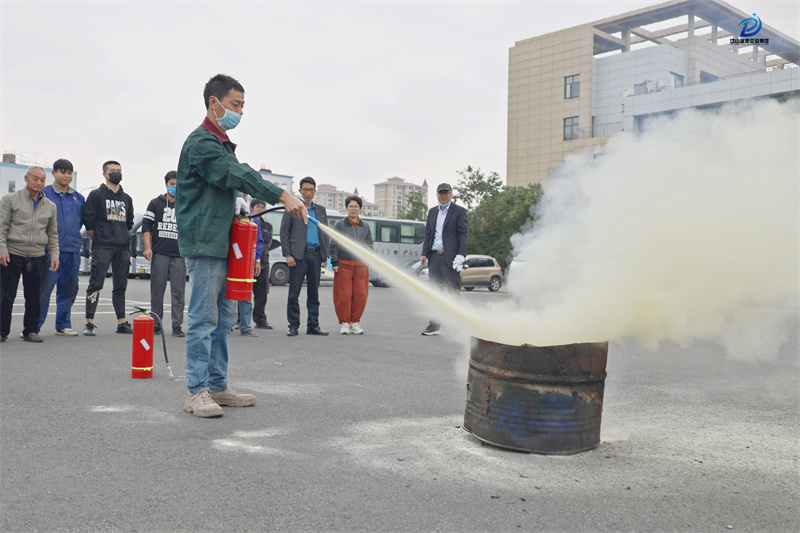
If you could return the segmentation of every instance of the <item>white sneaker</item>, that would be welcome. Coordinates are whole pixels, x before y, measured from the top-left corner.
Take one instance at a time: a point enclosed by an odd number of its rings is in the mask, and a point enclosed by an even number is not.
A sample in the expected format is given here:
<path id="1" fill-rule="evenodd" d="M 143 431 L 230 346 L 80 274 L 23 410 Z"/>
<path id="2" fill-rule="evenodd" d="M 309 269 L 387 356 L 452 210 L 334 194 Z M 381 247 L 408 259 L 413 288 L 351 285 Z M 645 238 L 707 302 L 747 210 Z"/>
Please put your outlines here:
<path id="1" fill-rule="evenodd" d="M 349 323 L 345 322 L 346 323 L 343 323 L 339 334 L 346 335 L 351 333 L 351 327 Z"/>
<path id="2" fill-rule="evenodd" d="M 351 334 L 362 335 L 364 332 L 363 328 L 360 325 L 360 323 L 351 323 L 350 326 L 350 330 Z"/>
<path id="3" fill-rule="evenodd" d="M 61 336 L 78 336 L 78 332 L 70 328 L 64 328 L 56 330 L 55 334 Z"/>

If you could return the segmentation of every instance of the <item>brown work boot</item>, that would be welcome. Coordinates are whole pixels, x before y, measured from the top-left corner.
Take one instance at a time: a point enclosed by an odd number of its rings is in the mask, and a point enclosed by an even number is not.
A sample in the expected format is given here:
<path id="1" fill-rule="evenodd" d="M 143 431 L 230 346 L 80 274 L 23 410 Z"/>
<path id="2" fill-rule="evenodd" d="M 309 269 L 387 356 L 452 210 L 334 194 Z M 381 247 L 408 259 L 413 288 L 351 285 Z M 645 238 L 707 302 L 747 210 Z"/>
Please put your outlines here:
<path id="1" fill-rule="evenodd" d="M 224 391 L 209 391 L 211 399 L 220 405 L 239 407 L 255 405 L 256 401 L 256 397 L 251 394 L 240 394 L 229 388 Z"/>
<path id="2" fill-rule="evenodd" d="M 190 393 L 184 407 L 184 411 L 191 413 L 198 417 L 217 417 L 223 415 L 223 410 L 211 397 L 208 390 L 193 394 Z"/>

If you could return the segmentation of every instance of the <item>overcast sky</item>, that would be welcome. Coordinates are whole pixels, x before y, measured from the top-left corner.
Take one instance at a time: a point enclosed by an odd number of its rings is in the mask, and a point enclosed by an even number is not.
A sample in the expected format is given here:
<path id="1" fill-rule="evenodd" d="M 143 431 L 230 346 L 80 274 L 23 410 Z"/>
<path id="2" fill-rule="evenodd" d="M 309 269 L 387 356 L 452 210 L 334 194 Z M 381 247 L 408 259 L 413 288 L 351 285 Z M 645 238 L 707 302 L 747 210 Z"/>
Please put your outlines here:
<path id="1" fill-rule="evenodd" d="M 355 187 L 370 200 L 374 200 L 373 185 L 395 175 L 416 183 L 456 182 L 456 171 L 470 165 L 505 176 L 506 148 L 508 49 L 517 41 L 660 3 L 651 1 L 603 2 L 248 2 L 16 2 L 1 0 L 2 78 L 0 148 L 47 166 L 60 157 L 71 159 L 79 173 L 79 190 L 101 184 L 101 164 L 110 158 L 122 162 L 124 188 L 132 195 L 137 213 L 163 189 L 163 175 L 176 167 L 182 142 L 206 115 L 201 95 L 206 80 L 220 72 L 240 80 L 246 91 L 245 113 L 240 125 L 230 133 L 240 161 L 299 178 L 307 175 L 351 192 Z M 800 33 L 800 3 L 796 1 L 750 1 L 728 2 L 796 39 Z"/>

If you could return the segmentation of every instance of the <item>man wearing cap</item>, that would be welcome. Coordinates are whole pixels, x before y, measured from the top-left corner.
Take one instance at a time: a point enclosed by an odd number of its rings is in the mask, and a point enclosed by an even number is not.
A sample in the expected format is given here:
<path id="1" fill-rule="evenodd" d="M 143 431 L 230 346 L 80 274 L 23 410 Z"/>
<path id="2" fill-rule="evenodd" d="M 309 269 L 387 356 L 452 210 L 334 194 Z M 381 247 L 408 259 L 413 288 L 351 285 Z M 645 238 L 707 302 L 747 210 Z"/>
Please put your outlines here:
<path id="1" fill-rule="evenodd" d="M 461 283 L 460 272 L 467 253 L 468 241 L 468 226 L 466 209 L 453 203 L 452 187 L 447 183 L 441 183 L 437 188 L 438 206 L 431 208 L 428 214 L 426 225 L 421 257 L 421 264 L 424 268 L 428 264 L 430 280 L 440 285 L 443 289 L 456 292 L 460 291 Z M 440 324 L 432 320 L 422 334 L 428 336 L 440 334 Z"/>

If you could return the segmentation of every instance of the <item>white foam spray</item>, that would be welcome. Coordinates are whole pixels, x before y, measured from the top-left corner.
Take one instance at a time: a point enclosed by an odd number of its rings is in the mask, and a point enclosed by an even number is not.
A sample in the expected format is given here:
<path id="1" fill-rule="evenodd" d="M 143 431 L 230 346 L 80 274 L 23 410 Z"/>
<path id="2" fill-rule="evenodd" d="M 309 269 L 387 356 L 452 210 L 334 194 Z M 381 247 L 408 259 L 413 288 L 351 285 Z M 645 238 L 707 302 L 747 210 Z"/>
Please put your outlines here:
<path id="1" fill-rule="evenodd" d="M 512 273 L 509 288 L 516 300 L 496 307 L 491 316 L 503 315 L 495 324 L 519 333 L 511 343 L 560 344 L 617 339 L 634 334 L 651 348 L 668 339 L 684 345 L 694 339 L 719 337 L 731 353 L 767 356 L 781 345 L 775 333 L 788 330 L 778 322 L 797 319 L 799 218 L 798 195 L 800 114 L 797 100 L 782 104 L 772 101 L 725 107 L 717 112 L 686 111 L 673 119 L 664 118 L 640 136 L 622 135 L 612 139 L 596 165 L 571 165 L 564 177 L 547 184 L 541 218 L 533 231 L 513 237 L 514 251 L 526 260 Z"/>
<path id="2" fill-rule="evenodd" d="M 403 273 L 379 257 L 324 227 L 327 233 L 378 270 L 420 303 L 420 310 L 461 334 L 513 345 L 553 345 L 614 340 L 634 335 L 651 349 L 667 339 L 683 345 L 700 338 L 719 338 L 731 354 L 750 359 L 771 357 L 785 340 L 786 321 L 798 321 L 798 249 L 800 245 L 800 111 L 796 100 L 783 104 L 773 101 L 727 107 L 715 112 L 688 111 L 656 123 L 644 135 L 620 135 L 611 140 L 597 164 L 568 163 L 564 176 L 548 184 L 535 228 L 512 237 L 516 254 L 525 260 L 514 268 L 508 288 L 511 297 L 504 302 L 479 308 Z"/>

